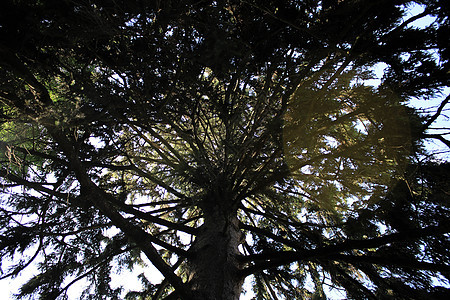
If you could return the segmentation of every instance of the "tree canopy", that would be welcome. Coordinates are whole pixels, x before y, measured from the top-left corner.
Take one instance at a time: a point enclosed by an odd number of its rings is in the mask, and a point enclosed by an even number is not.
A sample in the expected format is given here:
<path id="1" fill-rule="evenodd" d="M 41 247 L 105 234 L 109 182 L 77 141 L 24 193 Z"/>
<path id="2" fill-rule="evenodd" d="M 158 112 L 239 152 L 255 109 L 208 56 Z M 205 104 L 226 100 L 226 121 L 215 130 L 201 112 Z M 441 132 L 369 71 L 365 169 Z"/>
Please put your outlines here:
<path id="1" fill-rule="evenodd" d="M 450 265 L 449 217 L 450 163 L 436 160 L 424 146 L 425 140 L 436 140 L 446 152 L 450 146 L 446 129 L 436 131 L 436 121 L 444 115 L 449 99 L 449 5 L 443 0 L 402 1 L 340 0 L 309 1 L 251 0 L 186 1 L 82 0 L 4 0 L 0 8 L 0 180 L 2 187 L 0 215 L 0 254 L 2 262 L 13 261 L 15 265 L 0 269 L 1 278 L 18 277 L 33 263 L 40 271 L 21 287 L 17 298 L 68 299 L 68 290 L 79 281 L 87 283 L 82 299 L 239 299 L 245 278 L 251 276 L 255 299 L 326 299 L 337 293 L 348 299 L 439 299 L 449 295 Z M 144 255 L 165 279 L 156 283 L 141 273 L 142 289 L 137 291 L 110 286 L 112 273 L 142 265 Z M 439 102 L 435 109 L 426 113 L 408 104 L 411 99 Z M 378 84 L 367 83 L 376 78 L 374 68 L 386 66 Z M 426 26 L 413 26 L 421 18 L 432 18 Z M 409 14 L 412 6 L 420 6 L 424 12 Z"/>

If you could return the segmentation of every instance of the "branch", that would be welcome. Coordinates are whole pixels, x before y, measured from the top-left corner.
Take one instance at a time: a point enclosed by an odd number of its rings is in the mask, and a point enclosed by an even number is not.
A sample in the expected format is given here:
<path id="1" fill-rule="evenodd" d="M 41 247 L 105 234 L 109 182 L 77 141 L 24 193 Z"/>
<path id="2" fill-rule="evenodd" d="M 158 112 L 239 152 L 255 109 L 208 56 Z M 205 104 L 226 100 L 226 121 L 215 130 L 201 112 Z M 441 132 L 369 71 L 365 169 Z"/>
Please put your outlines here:
<path id="1" fill-rule="evenodd" d="M 148 179 L 154 183 L 160 186 L 172 194 L 176 196 L 181 199 L 186 199 L 189 197 L 187 197 L 183 194 L 164 182 L 164 181 L 156 177 L 149 173 L 142 170 L 138 167 L 129 159 L 131 169 L 141 176 Z"/>
<path id="2" fill-rule="evenodd" d="M 67 200 L 64 202 L 69 202 L 80 208 L 80 206 L 76 199 L 83 198 L 83 196 L 77 198 L 69 194 L 59 192 L 45 187 L 40 183 L 31 182 L 14 175 L 4 170 L 0 170 L 0 177 L 2 177 L 15 182 L 22 186 L 23 186 L 63 199 Z M 142 212 L 124 204 L 121 203 L 122 211 L 129 213 L 146 220 L 157 224 L 181 231 L 194 235 L 197 233 L 197 229 L 184 225 L 171 222 L 151 215 L 151 214 Z M 156 244 L 183 257 L 187 257 L 188 255 L 187 251 L 176 247 L 157 238 L 145 232 L 147 239 Z M 90 203 L 95 203 L 99 201 L 93 197 L 90 201 Z M 118 204 L 120 203 L 113 198 L 113 204 Z M 59 234 L 64 236 L 64 233 Z"/>
<path id="3" fill-rule="evenodd" d="M 17 55 L 5 47 L 0 45 L 0 56 L 2 57 L 1 64 L 5 65 L 11 69 L 19 78 L 23 78 L 26 83 L 35 97 L 35 99 L 40 105 L 47 106 L 53 104 L 49 94 L 47 90 L 36 78 L 24 63 L 20 59 Z M 25 101 L 19 100 L 23 103 L 18 103 L 20 108 L 25 108 Z"/>
<path id="4" fill-rule="evenodd" d="M 345 262 L 353 264 L 367 264 L 386 265 L 414 269 L 433 271 L 443 272 L 450 273 L 450 266 L 443 264 L 438 264 L 420 261 L 417 261 L 396 256 L 382 257 L 373 256 L 369 255 L 363 255 L 359 256 L 355 255 L 336 254 L 327 257 L 327 259 L 332 259 L 332 260 Z"/>
<path id="5" fill-rule="evenodd" d="M 293 218 L 274 211 L 270 213 L 266 210 L 265 212 L 257 210 L 241 205 L 239 208 L 244 211 L 255 215 L 259 215 L 264 217 L 277 223 L 282 223 L 288 226 L 292 226 L 299 229 L 302 229 L 306 227 L 325 228 L 333 228 L 344 225 L 344 223 L 337 224 L 331 225 L 326 225 L 317 223 L 309 222 L 300 222 L 292 219 Z M 282 190 L 285 192 L 287 191 Z"/>
<path id="6" fill-rule="evenodd" d="M 373 292 L 366 287 L 362 283 L 351 276 L 344 270 L 338 266 L 332 266 L 331 268 L 327 268 L 329 272 L 333 279 L 339 283 L 347 291 L 347 295 L 358 294 L 353 296 L 361 297 L 360 293 L 364 293 L 365 299 L 377 300 L 377 297 L 373 293 Z M 356 288 L 356 293 L 354 292 Z"/>
<path id="7" fill-rule="evenodd" d="M 134 125 L 130 123 L 131 124 L 128 124 L 137 134 L 140 137 L 156 151 L 166 164 L 174 169 L 176 169 L 178 165 L 178 164 L 173 163 L 172 160 L 163 152 L 168 152 L 154 142 L 149 138 L 140 130 Z M 173 156 L 174 154 L 170 152 L 167 153 L 173 158 L 177 158 Z"/>
<path id="8" fill-rule="evenodd" d="M 241 222 L 239 225 L 240 230 L 241 229 L 248 230 L 258 234 L 261 235 L 265 236 L 273 240 L 281 243 L 285 245 L 289 246 L 293 248 L 299 248 L 301 245 L 295 241 L 284 238 L 277 235 L 267 230 L 260 228 L 254 227 L 250 225 L 245 224 Z"/>
<path id="9" fill-rule="evenodd" d="M 176 251 L 181 254 L 179 250 L 181 250 L 157 239 L 148 234 L 141 228 L 125 219 L 117 210 L 111 207 L 110 203 L 114 203 L 115 199 L 110 195 L 96 186 L 91 186 L 89 193 L 95 206 L 119 228 L 141 249 L 153 264 L 171 284 L 184 299 L 192 299 L 190 293 L 181 279 L 172 270 L 171 266 L 169 265 L 162 259 L 157 250 L 152 243 L 155 242 L 167 244 L 164 247 L 170 247 L 172 251 Z"/>
<path id="10" fill-rule="evenodd" d="M 398 32 L 409 24 L 419 19 L 428 15 L 429 13 L 426 9 L 425 11 L 417 15 L 413 16 L 401 24 L 386 35 L 386 36 L 390 37 L 393 34 Z"/>
<path id="11" fill-rule="evenodd" d="M 392 243 L 402 242 L 414 240 L 425 237 L 438 235 L 450 232 L 450 225 L 448 224 L 437 226 L 431 226 L 424 228 L 404 231 L 366 240 L 347 240 L 341 243 L 333 245 L 320 247 L 309 250 L 297 249 L 297 251 L 282 251 L 263 253 L 245 256 L 241 258 L 243 262 L 256 261 L 263 261 L 242 270 L 243 275 L 247 276 L 264 269 L 272 268 L 298 261 L 308 261 L 320 258 L 326 258 L 344 251 L 359 249 L 375 248 Z"/>
<path id="12" fill-rule="evenodd" d="M 295 29 L 305 33 L 312 37 L 317 41 L 321 41 L 321 38 L 310 30 L 309 30 L 305 27 L 298 26 L 295 24 L 287 20 L 281 18 L 275 15 L 275 14 L 268 10 L 259 6 L 248 1 L 242 1 L 245 3 L 259 10 L 265 14 Z"/>
<path id="13" fill-rule="evenodd" d="M 143 212 L 136 209 L 120 202 L 116 201 L 115 204 L 119 205 L 122 211 L 135 215 L 135 216 L 145 220 L 151 222 L 176 230 L 185 232 L 189 234 L 194 235 L 198 234 L 198 229 L 196 228 L 191 227 L 168 221 L 152 215 L 151 213 L 147 212 Z"/>
<path id="14" fill-rule="evenodd" d="M 80 275 L 67 284 L 64 288 L 59 291 L 58 295 L 60 295 L 65 292 L 74 284 L 80 280 L 86 277 L 97 270 L 97 268 L 105 264 L 107 264 L 112 257 L 119 255 L 128 251 L 132 249 L 132 247 L 128 247 L 124 249 L 119 249 L 119 251 L 111 253 L 111 254 L 107 256 L 101 261 L 94 265 L 91 269 L 84 273 Z"/>
<path id="15" fill-rule="evenodd" d="M 170 283 L 180 295 L 184 299 L 192 299 L 191 293 L 180 277 L 173 272 L 171 266 L 167 264 L 159 254 L 157 250 L 152 243 L 157 239 L 153 237 L 136 225 L 130 222 L 120 214 L 112 204 L 117 203 L 117 200 L 111 195 L 96 185 L 91 179 L 72 144 L 62 132 L 58 128 L 51 126 L 46 126 L 49 132 L 69 161 L 71 168 L 74 172 L 77 179 L 81 187 L 81 193 L 89 196 L 94 206 L 103 214 L 108 218 L 127 236 L 141 249 L 152 263 Z"/>
<path id="16" fill-rule="evenodd" d="M 450 141 L 446 139 L 441 135 L 437 134 L 423 134 L 424 139 L 425 138 L 429 138 L 436 139 L 440 141 L 446 145 L 446 146 L 450 148 Z"/>
<path id="17" fill-rule="evenodd" d="M 14 277 L 16 276 L 22 271 L 26 268 L 36 259 L 38 255 L 41 251 L 43 247 L 43 242 L 42 235 L 39 240 L 39 243 L 37 248 L 32 257 L 23 265 L 18 266 L 15 268 L 10 272 L 5 275 L 2 274 L 1 278 L 0 276 L 0 280 L 2 280 L 9 277 Z"/>
<path id="18" fill-rule="evenodd" d="M 71 197 L 69 193 L 63 193 L 44 187 L 44 185 L 51 185 L 51 183 L 43 183 L 33 182 L 27 181 L 27 180 L 13 174 L 4 169 L 0 169 L 0 177 L 16 183 L 18 185 L 33 189 L 37 191 L 41 192 L 60 198 L 65 199 L 69 199 L 69 197 Z"/>
<path id="19" fill-rule="evenodd" d="M 161 296 L 165 288 L 167 287 L 168 283 L 167 279 L 164 279 L 159 286 L 157 290 L 153 296 L 151 300 L 155 300 L 160 299 Z M 175 272 L 184 260 L 184 258 L 181 258 L 177 260 L 177 261 L 172 268 Z"/>
<path id="20" fill-rule="evenodd" d="M 273 299 L 278 300 L 277 296 L 272 287 L 270 284 L 269 280 L 268 280 L 266 275 L 262 272 L 261 271 L 260 275 L 262 278 Z M 248 242 L 244 242 L 243 245 L 244 245 L 244 249 L 248 251 L 248 253 L 253 254 L 253 250 L 251 248 L 247 243 Z"/>
<path id="21" fill-rule="evenodd" d="M 434 121 L 439 117 L 443 110 L 445 106 L 449 103 L 450 99 L 450 95 L 448 95 L 442 102 L 439 107 L 435 114 L 423 125 L 423 131 L 424 131 L 429 128 Z"/>

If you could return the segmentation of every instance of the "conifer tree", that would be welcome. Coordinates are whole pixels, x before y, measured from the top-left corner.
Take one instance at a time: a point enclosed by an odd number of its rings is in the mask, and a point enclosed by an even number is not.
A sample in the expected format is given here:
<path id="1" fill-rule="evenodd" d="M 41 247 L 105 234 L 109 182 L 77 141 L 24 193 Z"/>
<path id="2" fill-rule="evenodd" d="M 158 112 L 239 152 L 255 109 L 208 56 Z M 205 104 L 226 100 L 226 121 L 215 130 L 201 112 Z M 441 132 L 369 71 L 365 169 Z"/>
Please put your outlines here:
<path id="1" fill-rule="evenodd" d="M 433 125 L 443 116 L 450 97 L 445 95 L 449 84 L 448 5 L 443 1 L 294 0 L 146 1 L 4 0 L 0 8 L 0 180 L 2 185 L 0 254 L 2 261 L 15 260 L 15 266 L 0 269 L 2 278 L 18 277 L 33 263 L 40 272 L 20 288 L 18 298 L 67 299 L 70 288 L 80 280 L 88 283 L 82 299 L 239 299 L 244 281 L 250 275 L 256 299 L 327 299 L 336 290 L 349 299 L 440 299 L 448 294 L 449 266 L 449 164 L 432 160 L 423 145 L 425 140 L 436 140 L 446 150 L 450 145 L 445 132 L 436 135 Z M 142 291 L 130 291 L 126 285 L 114 289 L 110 283 L 114 271 L 143 264 L 143 256 L 164 276 L 163 282 L 154 282 L 141 273 Z M 426 101 L 442 99 L 434 111 L 425 115 L 407 104 L 414 98 Z M 375 77 L 374 66 L 387 65 L 379 85 L 367 83 Z M 426 17 L 434 19 L 430 25 L 418 27 L 413 23 Z M 412 5 L 423 7 L 424 12 L 410 15 Z"/>

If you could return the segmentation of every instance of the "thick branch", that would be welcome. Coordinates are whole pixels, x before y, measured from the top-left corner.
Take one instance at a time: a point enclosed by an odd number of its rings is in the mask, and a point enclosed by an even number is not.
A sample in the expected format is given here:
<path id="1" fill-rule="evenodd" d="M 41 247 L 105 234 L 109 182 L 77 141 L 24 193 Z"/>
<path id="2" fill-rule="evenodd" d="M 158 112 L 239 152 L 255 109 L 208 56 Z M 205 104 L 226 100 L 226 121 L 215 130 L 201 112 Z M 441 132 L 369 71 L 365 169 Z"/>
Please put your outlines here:
<path id="1" fill-rule="evenodd" d="M 77 201 L 81 198 L 85 198 L 85 196 L 75 197 L 67 193 L 63 193 L 44 187 L 45 184 L 32 182 L 26 180 L 10 173 L 4 170 L 0 170 L 0 177 L 7 179 L 27 188 L 31 188 L 37 191 L 60 198 L 77 206 L 82 202 L 85 203 L 87 200 L 94 205 L 99 200 L 96 198 L 89 195 L 87 196 L 93 199 L 84 199 L 84 201 Z M 145 213 L 123 204 L 123 211 L 135 215 L 135 216 L 160 225 L 188 233 L 193 235 L 197 232 L 196 229 L 185 225 L 173 223 L 169 221 L 150 215 L 152 214 Z M 187 251 L 176 247 L 144 232 L 146 234 L 146 238 L 152 242 L 160 246 L 181 256 L 185 257 L 188 255 Z M 114 204 L 119 203 L 113 198 Z M 61 235 L 68 234 L 70 233 L 62 233 Z M 70 234 L 74 234 L 77 232 L 74 232 Z"/>
<path id="2" fill-rule="evenodd" d="M 424 134 L 423 137 L 425 138 L 429 138 L 436 139 L 440 141 L 446 145 L 446 146 L 450 148 L 450 141 L 446 139 L 441 135 L 437 134 Z"/>
<path id="3" fill-rule="evenodd" d="M 334 254 L 336 255 L 327 256 L 328 261 L 330 259 L 349 263 L 354 264 L 375 264 L 380 265 L 401 267 L 405 268 L 414 269 L 434 271 L 443 272 L 450 272 L 450 265 L 432 263 L 407 259 L 402 257 L 394 256 L 379 257 L 368 255 L 360 255 L 362 256 L 339 254 Z"/>
<path id="4" fill-rule="evenodd" d="M 283 238 L 267 230 L 242 223 L 238 226 L 242 229 L 251 231 L 259 235 L 265 236 L 275 241 L 291 247 L 294 248 L 299 248 L 301 245 L 295 241 Z"/>
<path id="5" fill-rule="evenodd" d="M 358 249 L 376 248 L 385 245 L 393 243 L 409 241 L 424 237 L 438 235 L 450 232 L 450 226 L 447 224 L 437 226 L 430 226 L 426 228 L 405 231 L 391 234 L 371 239 L 363 240 L 348 240 L 341 243 L 329 246 L 320 247 L 315 249 L 307 250 L 298 249 L 297 251 L 282 251 L 256 254 L 247 256 L 242 258 L 245 262 L 253 261 L 257 262 L 256 264 L 247 268 L 242 271 L 245 276 L 252 274 L 261 270 L 275 267 L 291 263 L 297 261 L 307 261 L 319 258 L 323 258 L 340 253 L 340 252 Z"/>
<path id="6" fill-rule="evenodd" d="M 153 246 L 151 237 L 142 229 L 126 220 L 111 204 L 117 202 L 114 197 L 104 191 L 92 182 L 84 166 L 81 162 L 76 152 L 63 133 L 51 126 L 48 130 L 65 154 L 69 161 L 72 169 L 75 173 L 77 179 L 81 186 L 81 191 L 92 199 L 92 204 L 96 207 L 130 238 L 146 255 L 153 264 L 163 275 L 184 299 L 192 299 L 190 293 L 181 279 L 172 271 L 171 266 L 166 263 L 160 256 L 155 247 Z"/>
<path id="7" fill-rule="evenodd" d="M 135 216 L 145 220 L 151 222 L 176 230 L 185 232 L 192 235 L 196 235 L 199 231 L 195 228 L 194 228 L 176 223 L 171 222 L 152 215 L 151 213 L 145 212 L 140 211 L 136 209 L 125 204 L 120 204 L 117 202 L 119 205 L 122 211 L 135 215 Z"/>
<path id="8" fill-rule="evenodd" d="M 0 53 L 2 65 L 5 65 L 13 71 L 19 78 L 23 78 L 30 88 L 35 97 L 35 100 L 41 105 L 51 105 L 52 101 L 46 89 L 36 78 L 30 71 L 27 66 L 23 63 L 17 55 L 5 47 L 1 46 L 0 49 Z"/>
<path id="9" fill-rule="evenodd" d="M 430 117 L 430 118 L 423 126 L 423 130 L 424 130 L 428 129 L 431 125 L 441 114 L 445 106 L 449 103 L 450 99 L 450 95 L 448 95 L 442 102 L 434 115 Z"/>

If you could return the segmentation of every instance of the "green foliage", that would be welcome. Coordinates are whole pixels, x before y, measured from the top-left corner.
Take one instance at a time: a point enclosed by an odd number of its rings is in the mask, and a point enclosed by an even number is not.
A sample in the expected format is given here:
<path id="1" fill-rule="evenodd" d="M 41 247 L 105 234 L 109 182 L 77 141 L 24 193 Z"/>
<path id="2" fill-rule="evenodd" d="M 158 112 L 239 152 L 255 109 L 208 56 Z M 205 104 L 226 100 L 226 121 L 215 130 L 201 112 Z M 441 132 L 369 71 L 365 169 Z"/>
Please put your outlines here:
<path id="1" fill-rule="evenodd" d="M 430 133 L 449 101 L 448 97 L 428 116 L 407 105 L 411 98 L 436 99 L 448 86 L 448 45 L 442 40 L 448 27 L 448 7 L 441 1 L 264 1 L 34 1 L 7 1 L 0 6 L 0 177 L 2 188 L 0 216 L 0 258 L 13 261 L 10 270 L 1 270 L 1 277 L 20 276 L 26 267 L 36 263 L 39 273 L 28 281 L 19 292 L 18 298 L 67 299 L 71 286 L 79 282 L 87 282 L 81 299 L 133 299 L 194 298 L 215 286 L 229 286 L 252 274 L 255 299 L 327 299 L 332 288 L 345 294 L 348 299 L 422 299 L 446 294 L 450 268 L 449 242 L 448 163 L 431 161 L 423 145 L 425 139 L 435 139 L 449 147 L 446 130 L 439 134 Z M 112 289 L 111 278 L 121 270 L 145 266 L 143 255 L 166 277 L 159 285 L 141 273 L 142 290 L 132 291 L 125 285 Z M 203 270 L 202 261 L 233 263 L 234 281 L 204 284 L 196 270 Z M 418 2 L 435 21 L 424 28 L 414 28 L 407 9 Z M 378 86 L 367 84 L 379 62 L 388 65 Z M 207 257 L 216 243 L 228 245 L 217 257 Z M 444 280 L 438 290 L 436 280 Z"/>

